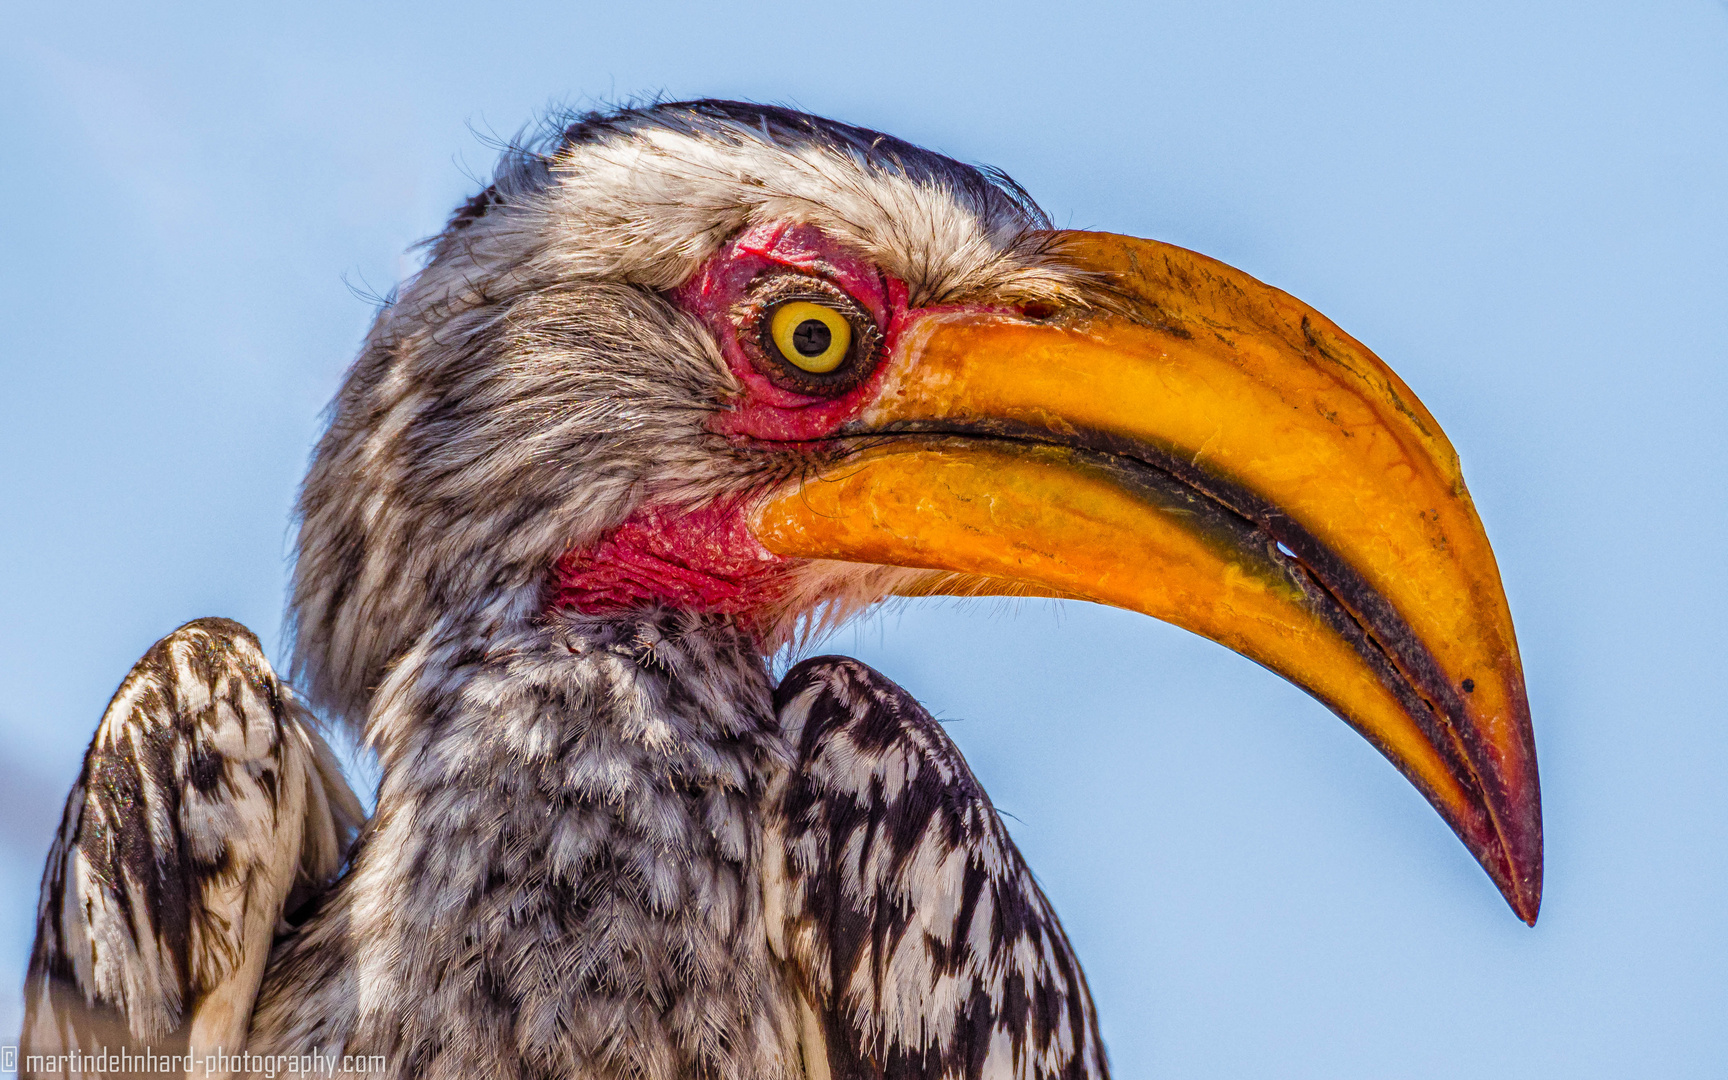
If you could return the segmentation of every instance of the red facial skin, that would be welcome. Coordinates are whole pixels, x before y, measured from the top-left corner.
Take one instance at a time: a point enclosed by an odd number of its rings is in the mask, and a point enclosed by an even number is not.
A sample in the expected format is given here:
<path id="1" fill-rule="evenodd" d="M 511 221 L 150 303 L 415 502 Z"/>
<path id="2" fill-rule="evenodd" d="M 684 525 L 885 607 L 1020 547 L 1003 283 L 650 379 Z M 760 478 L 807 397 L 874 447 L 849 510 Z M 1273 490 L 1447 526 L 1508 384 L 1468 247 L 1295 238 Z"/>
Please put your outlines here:
<path id="1" fill-rule="evenodd" d="M 883 334 L 882 357 L 891 356 L 907 325 L 930 310 L 907 307 L 907 287 L 810 224 L 771 224 L 751 227 L 738 234 L 671 295 L 671 300 L 706 324 L 743 391 L 730 408 L 711 418 L 710 430 L 740 441 L 796 444 L 829 436 L 876 398 L 889 365 L 884 359 L 859 387 L 833 398 L 806 395 L 775 385 L 756 366 L 743 343 L 733 317 L 751 283 L 764 273 L 787 269 L 820 277 L 846 291 L 873 316 Z M 663 605 L 684 610 L 738 615 L 746 626 L 760 625 L 751 614 L 767 610 L 782 594 L 793 563 L 763 549 L 745 525 L 746 503 L 739 501 L 693 510 L 664 506 L 645 506 L 594 545 L 566 553 L 553 570 L 549 607 L 593 614 Z"/>
<path id="2" fill-rule="evenodd" d="M 748 530 L 739 504 L 717 503 L 694 511 L 675 507 L 648 507 L 638 511 L 592 546 L 567 552 L 553 568 L 551 608 L 598 614 L 662 604 L 685 610 L 751 617 L 780 596 L 790 561 L 764 550 Z"/>
<path id="3" fill-rule="evenodd" d="M 711 429 L 726 435 L 766 441 L 799 442 L 828 436 L 878 394 L 887 365 L 881 363 L 862 385 L 837 398 L 809 396 L 774 385 L 750 360 L 730 316 L 752 281 L 764 272 L 782 268 L 822 277 L 849 294 L 870 313 L 884 334 L 883 353 L 890 354 L 909 319 L 919 313 L 908 310 L 906 286 L 808 225 L 767 225 L 744 230 L 674 293 L 674 301 L 704 322 L 720 344 L 726 361 L 745 391 L 732 410 L 718 415 Z"/>

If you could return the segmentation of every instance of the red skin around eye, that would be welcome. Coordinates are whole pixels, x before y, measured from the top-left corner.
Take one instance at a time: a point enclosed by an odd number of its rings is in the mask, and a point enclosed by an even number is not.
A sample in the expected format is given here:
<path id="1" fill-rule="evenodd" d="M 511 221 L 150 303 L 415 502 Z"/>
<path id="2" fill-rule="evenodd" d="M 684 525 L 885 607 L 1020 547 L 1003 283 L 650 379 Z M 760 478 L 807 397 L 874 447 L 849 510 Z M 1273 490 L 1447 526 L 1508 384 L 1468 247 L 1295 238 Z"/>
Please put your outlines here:
<path id="1" fill-rule="evenodd" d="M 858 413 L 879 392 L 886 365 L 880 365 L 860 386 L 837 398 L 814 397 L 776 386 L 753 365 L 741 343 L 732 315 L 751 282 L 764 272 L 780 268 L 819 275 L 847 292 L 872 315 L 883 332 L 883 356 L 891 352 L 910 315 L 905 284 L 882 273 L 866 260 L 807 224 L 773 224 L 750 227 L 732 239 L 672 296 L 674 301 L 706 323 L 744 391 L 732 409 L 715 415 L 709 426 L 719 434 L 770 441 L 803 441 L 827 436 Z"/>

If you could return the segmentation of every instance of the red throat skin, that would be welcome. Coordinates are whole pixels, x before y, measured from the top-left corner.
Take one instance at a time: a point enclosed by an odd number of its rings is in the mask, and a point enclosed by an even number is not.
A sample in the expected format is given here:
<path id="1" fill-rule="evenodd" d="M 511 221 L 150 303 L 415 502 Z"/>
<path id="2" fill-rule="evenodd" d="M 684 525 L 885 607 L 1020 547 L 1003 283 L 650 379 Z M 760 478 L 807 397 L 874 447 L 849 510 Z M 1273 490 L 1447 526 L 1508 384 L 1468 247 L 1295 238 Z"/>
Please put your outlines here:
<path id="1" fill-rule="evenodd" d="M 571 609 L 591 615 L 663 605 L 693 612 L 743 616 L 750 625 L 784 595 L 792 563 L 763 549 L 746 527 L 741 505 L 723 502 L 698 509 L 652 507 L 641 509 L 590 547 L 568 551 L 555 565 L 550 585 L 549 609 Z"/>

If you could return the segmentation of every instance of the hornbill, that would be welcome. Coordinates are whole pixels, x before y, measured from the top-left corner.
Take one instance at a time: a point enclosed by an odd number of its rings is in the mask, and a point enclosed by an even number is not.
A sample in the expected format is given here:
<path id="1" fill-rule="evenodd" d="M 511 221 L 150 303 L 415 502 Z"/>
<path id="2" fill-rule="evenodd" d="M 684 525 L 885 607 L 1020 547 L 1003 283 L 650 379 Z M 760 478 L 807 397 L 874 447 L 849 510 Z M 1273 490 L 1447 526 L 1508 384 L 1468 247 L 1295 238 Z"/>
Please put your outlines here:
<path id="1" fill-rule="evenodd" d="M 1103 1078 L 1109 1072 L 1084 974 L 1054 913 L 953 742 L 907 693 L 854 659 L 808 658 L 774 680 L 772 658 L 889 596 L 1040 596 L 1098 601 L 1170 621 L 1240 652 L 1305 688 L 1373 743 L 1438 809 L 1526 922 L 1537 917 L 1542 833 L 1533 742 L 1514 633 L 1494 559 L 1446 436 L 1406 385 L 1374 355 L 1304 303 L 1218 262 L 1162 242 L 1057 229 L 1013 181 L 875 132 L 775 107 L 707 99 L 586 114 L 536 147 L 508 152 L 490 185 L 454 213 L 419 271 L 384 307 L 336 398 L 301 493 L 291 605 L 299 698 L 238 623 L 200 619 L 157 643 L 121 685 L 95 736 L 47 864 L 27 988 L 26 1066 L 80 1069 L 61 1054 L 127 1044 L 243 1072 L 268 1055 L 318 1053 L 303 1069 L 383 1068 L 396 1077 L 835 1078 Z M 313 707 L 364 736 L 381 764 L 375 813 L 363 816 L 313 721 Z"/>

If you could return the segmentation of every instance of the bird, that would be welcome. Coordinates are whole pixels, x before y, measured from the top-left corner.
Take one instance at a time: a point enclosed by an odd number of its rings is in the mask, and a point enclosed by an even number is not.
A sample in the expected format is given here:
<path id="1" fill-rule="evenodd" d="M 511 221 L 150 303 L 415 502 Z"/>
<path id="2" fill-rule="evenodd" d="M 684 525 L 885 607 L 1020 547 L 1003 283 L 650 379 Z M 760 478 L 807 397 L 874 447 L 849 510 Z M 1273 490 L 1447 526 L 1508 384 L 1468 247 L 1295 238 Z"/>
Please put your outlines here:
<path id="1" fill-rule="evenodd" d="M 299 1074 L 646 1080 L 1081 1080 L 1110 1074 L 1081 960 L 978 780 L 940 724 L 907 692 L 856 659 L 800 655 L 846 619 L 897 597 L 1045 597 L 1108 604 L 1174 623 L 1250 658 L 1305 689 L 1370 741 L 1444 817 L 1521 919 L 1534 925 L 1541 899 L 1542 817 L 1529 705 L 1504 586 L 1450 441 L 1414 393 L 1382 360 L 1310 306 L 1219 261 L 1155 240 L 1059 228 L 1006 173 L 786 107 L 710 99 L 626 104 L 568 116 L 507 149 L 484 190 L 458 207 L 378 315 L 335 397 L 297 501 L 289 670 L 278 674 L 249 629 L 218 617 L 191 622 L 154 645 L 121 684 L 98 727 L 46 862 L 20 1054 L 26 1073 L 83 1075 L 158 1058 L 206 1075 Z M 334 729 L 364 740 L 379 763 L 374 810 L 364 813 L 325 737 Z"/>

